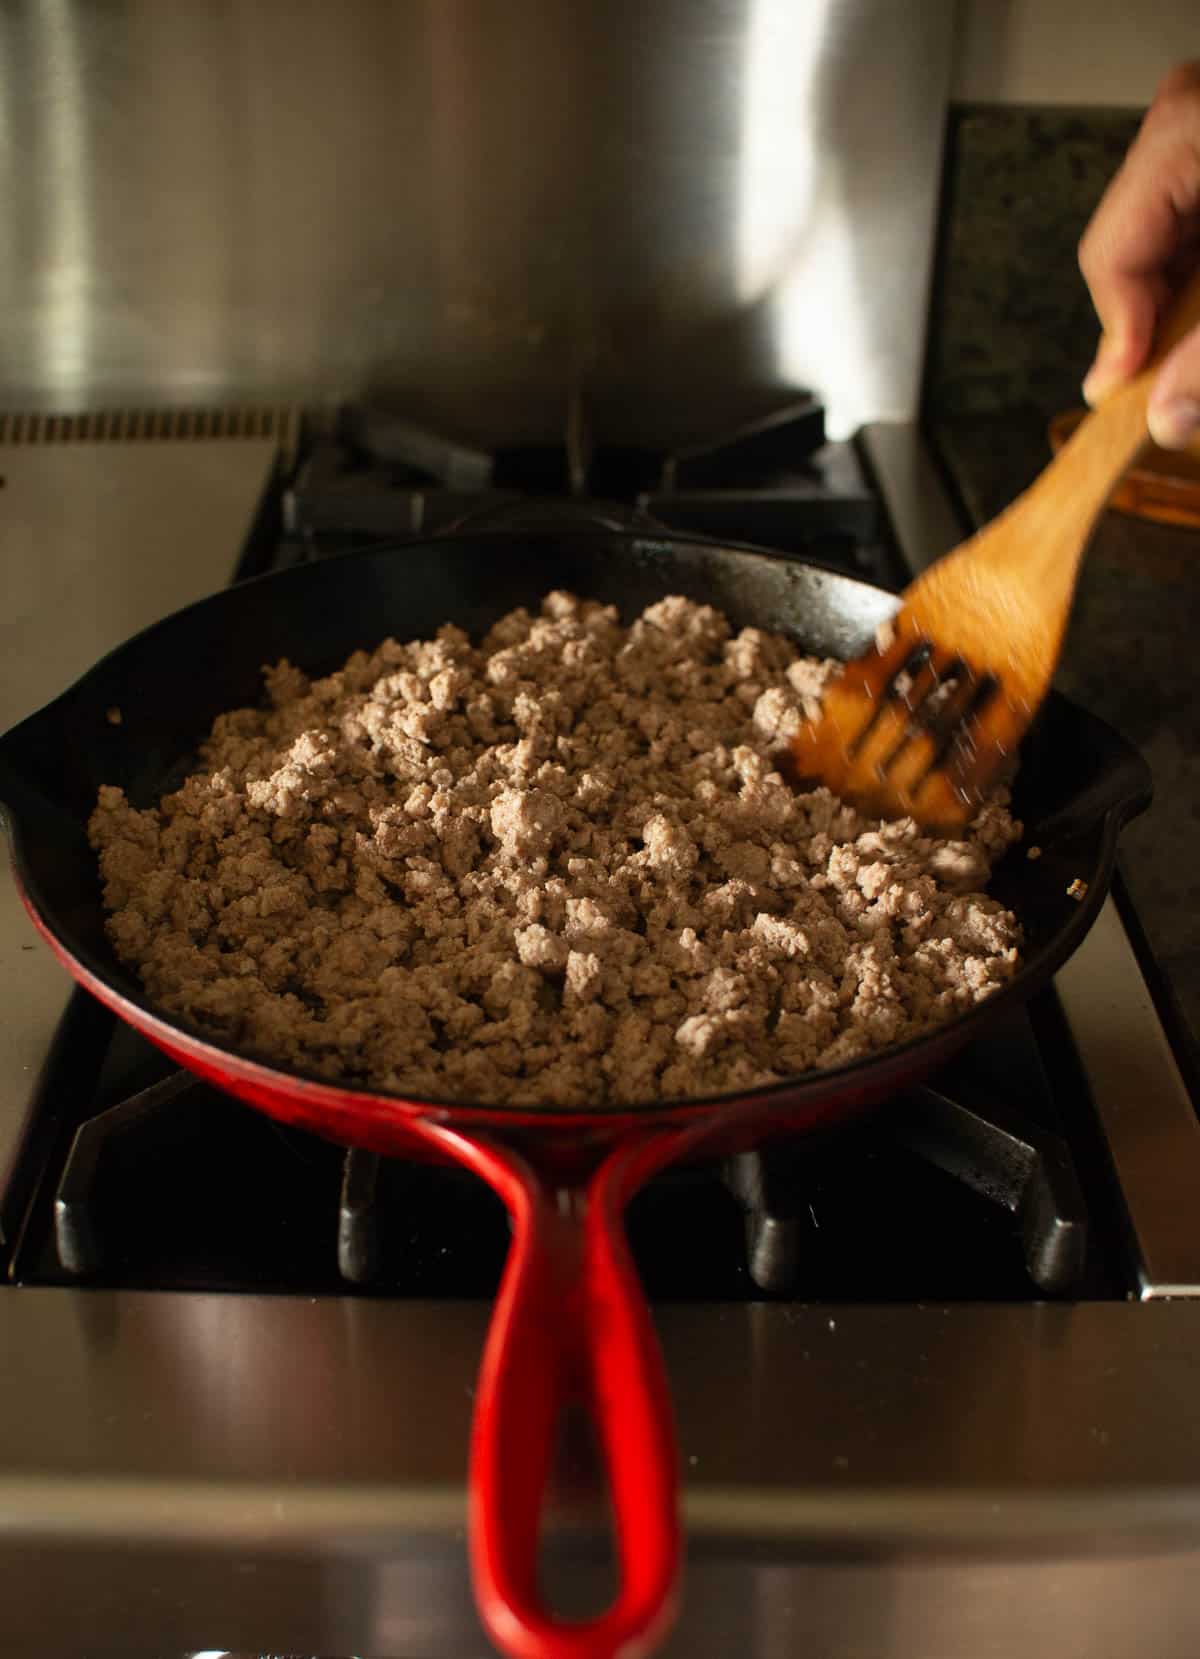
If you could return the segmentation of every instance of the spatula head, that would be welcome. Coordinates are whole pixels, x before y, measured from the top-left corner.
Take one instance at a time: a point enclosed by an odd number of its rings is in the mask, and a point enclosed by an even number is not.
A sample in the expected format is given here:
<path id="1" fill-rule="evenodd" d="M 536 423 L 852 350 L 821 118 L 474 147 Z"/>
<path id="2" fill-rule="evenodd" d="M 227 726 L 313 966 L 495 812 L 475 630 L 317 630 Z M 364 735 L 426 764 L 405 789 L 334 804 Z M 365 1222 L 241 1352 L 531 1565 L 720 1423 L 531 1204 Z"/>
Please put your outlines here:
<path id="1" fill-rule="evenodd" d="M 916 615 L 905 608 L 885 627 L 872 650 L 848 664 L 824 691 L 821 713 L 793 737 L 785 766 L 794 784 L 820 782 L 866 815 L 883 818 L 912 817 L 926 827 L 950 832 L 968 822 L 1014 765 L 1017 747 L 1034 710 L 1023 697 L 1012 698 L 998 673 L 972 663 L 928 637 Z"/>

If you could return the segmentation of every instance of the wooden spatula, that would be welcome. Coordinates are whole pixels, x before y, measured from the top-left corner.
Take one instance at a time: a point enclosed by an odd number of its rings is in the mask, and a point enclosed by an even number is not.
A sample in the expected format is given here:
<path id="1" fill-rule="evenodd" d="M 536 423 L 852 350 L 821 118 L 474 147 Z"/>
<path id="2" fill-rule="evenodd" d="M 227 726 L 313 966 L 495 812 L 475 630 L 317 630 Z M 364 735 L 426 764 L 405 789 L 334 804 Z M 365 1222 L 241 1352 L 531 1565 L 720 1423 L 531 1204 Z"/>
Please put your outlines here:
<path id="1" fill-rule="evenodd" d="M 795 781 L 818 781 L 871 816 L 894 818 L 911 815 L 923 824 L 949 830 L 969 820 L 1014 759 L 1018 744 L 1048 690 L 1058 660 L 1080 565 L 1094 522 L 1123 472 L 1147 439 L 1147 402 L 1155 370 L 1170 347 L 1200 320 L 1199 276 L 1188 285 L 1157 337 L 1155 353 L 1147 368 L 1090 414 L 1033 484 L 999 517 L 926 570 L 901 596 L 901 607 L 869 653 L 849 663 L 825 691 L 821 714 L 792 739 L 789 769 Z"/>

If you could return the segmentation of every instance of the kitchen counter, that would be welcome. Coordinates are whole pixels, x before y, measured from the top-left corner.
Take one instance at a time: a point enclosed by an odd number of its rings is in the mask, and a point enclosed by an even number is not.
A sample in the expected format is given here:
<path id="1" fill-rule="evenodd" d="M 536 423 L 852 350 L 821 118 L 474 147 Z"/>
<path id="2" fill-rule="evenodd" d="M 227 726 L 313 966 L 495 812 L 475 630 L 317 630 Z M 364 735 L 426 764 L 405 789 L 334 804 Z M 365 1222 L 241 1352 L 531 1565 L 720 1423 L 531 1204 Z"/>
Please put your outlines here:
<path id="1" fill-rule="evenodd" d="M 971 523 L 980 524 L 992 519 L 1028 485 L 1049 460 L 1048 423 L 1037 408 L 1027 406 L 995 412 L 978 413 L 933 420 L 928 436 L 953 483 Z"/>
<path id="2" fill-rule="evenodd" d="M 1193 1061 L 1200 1057 L 1200 872 L 1196 860 L 1200 829 L 1200 698 L 1198 692 L 1197 642 L 1200 638 L 1200 531 L 1156 525 L 1110 511 L 1099 524 L 1082 573 L 1076 605 L 1057 682 L 1062 691 L 1107 720 L 1141 748 L 1154 774 L 1155 798 L 1150 810 L 1123 833 L 1121 863 L 1124 880 L 1181 1021 Z M 936 422 L 930 434 L 971 519 L 978 524 L 993 516 L 1030 482 L 1049 457 L 1045 416 L 1024 408 Z"/>

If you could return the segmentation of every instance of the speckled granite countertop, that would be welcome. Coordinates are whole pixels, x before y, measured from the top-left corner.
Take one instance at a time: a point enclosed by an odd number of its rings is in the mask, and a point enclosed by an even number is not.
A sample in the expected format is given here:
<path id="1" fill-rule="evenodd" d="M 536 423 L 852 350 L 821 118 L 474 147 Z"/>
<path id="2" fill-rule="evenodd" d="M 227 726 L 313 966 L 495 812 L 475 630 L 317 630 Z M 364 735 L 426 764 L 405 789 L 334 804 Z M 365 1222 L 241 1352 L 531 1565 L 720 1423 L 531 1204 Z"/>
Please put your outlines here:
<path id="1" fill-rule="evenodd" d="M 1098 325 L 1075 259 L 1078 240 L 1138 128 L 1139 111 L 993 107 L 952 109 L 948 125 L 945 179 L 925 381 L 925 405 L 947 416 L 1000 416 L 1027 405 L 1048 414 L 1078 402 L 1080 383 L 1096 345 Z"/>
<path id="2" fill-rule="evenodd" d="M 1051 458 L 1047 422 L 1038 408 L 1027 406 L 996 412 L 968 414 L 936 419 L 930 425 L 930 434 L 972 522 L 980 525 L 999 514 L 1036 476 Z"/>
<path id="3" fill-rule="evenodd" d="M 1190 1034 L 1194 1058 L 1200 1058 L 1200 531 L 1161 526 L 1110 512 L 1100 522 L 1086 559 L 1058 682 L 1064 693 L 1103 717 L 1141 748 L 1154 773 L 1155 799 L 1148 813 L 1128 827 L 1122 838 L 1121 865 L 1125 881 L 1152 950 Z M 979 522 L 993 516 L 1024 487 L 1049 458 L 1044 416 L 1027 408 L 935 423 L 930 432 L 972 518 Z"/>

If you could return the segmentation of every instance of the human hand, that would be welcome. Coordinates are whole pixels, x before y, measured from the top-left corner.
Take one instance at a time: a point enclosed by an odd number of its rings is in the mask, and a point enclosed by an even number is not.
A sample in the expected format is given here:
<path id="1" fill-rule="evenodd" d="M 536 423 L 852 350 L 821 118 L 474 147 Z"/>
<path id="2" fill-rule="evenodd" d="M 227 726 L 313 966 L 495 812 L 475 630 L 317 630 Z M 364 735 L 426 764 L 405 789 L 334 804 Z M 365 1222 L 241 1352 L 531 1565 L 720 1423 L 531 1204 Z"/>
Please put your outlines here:
<path id="1" fill-rule="evenodd" d="M 1165 78 L 1121 167 L 1109 185 L 1079 244 L 1079 263 L 1103 329 L 1097 356 L 1083 384 L 1084 397 L 1094 405 L 1141 368 L 1149 356 L 1158 323 L 1184 280 L 1200 267 L 1200 65 L 1199 61 L 1175 69 Z M 1170 351 L 1154 379 L 1147 415 L 1151 436 L 1162 448 L 1183 448 L 1200 429 L 1200 327 L 1194 328 Z"/>

